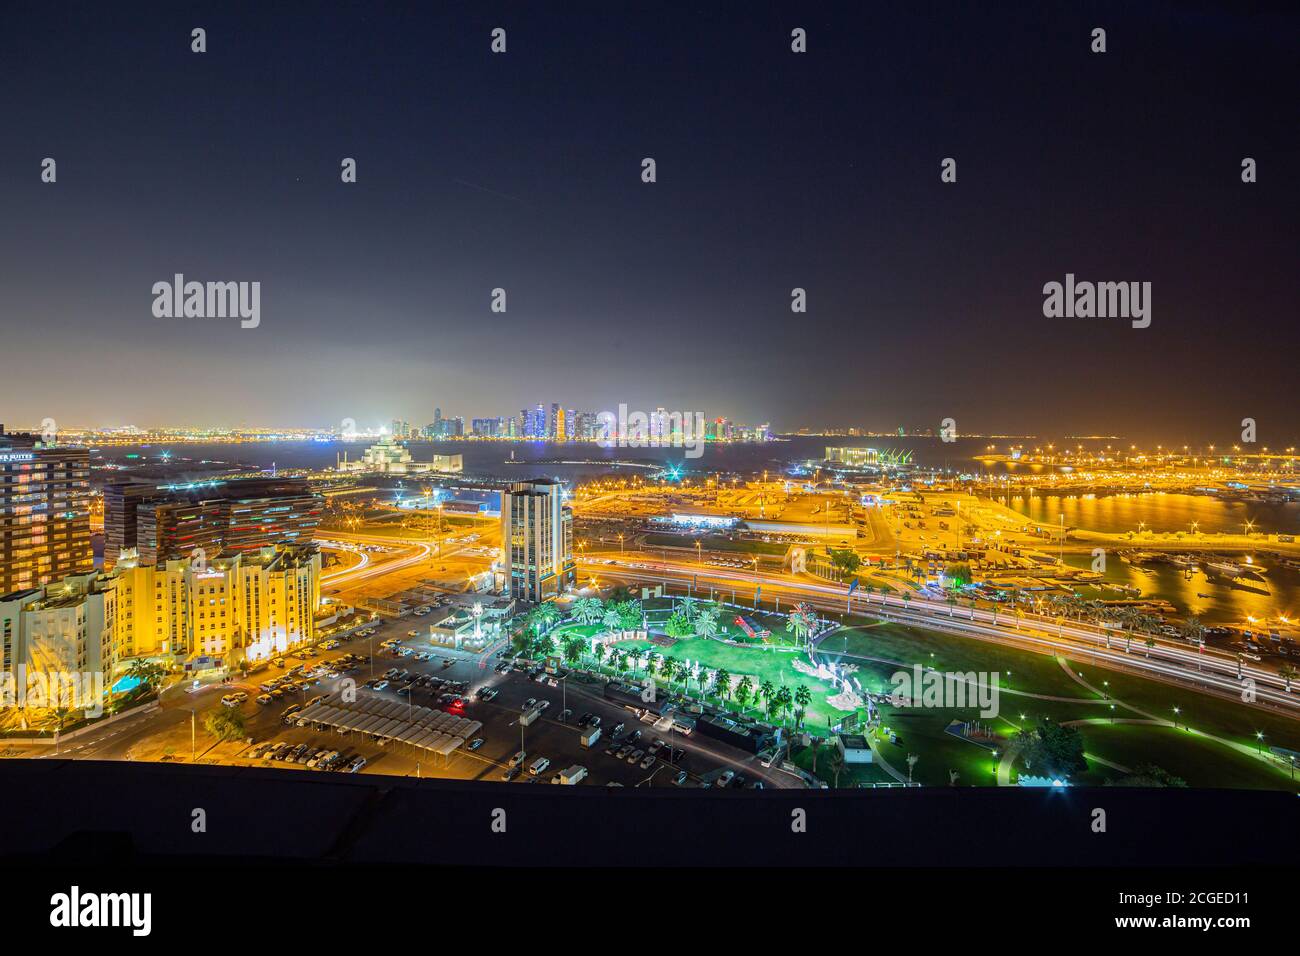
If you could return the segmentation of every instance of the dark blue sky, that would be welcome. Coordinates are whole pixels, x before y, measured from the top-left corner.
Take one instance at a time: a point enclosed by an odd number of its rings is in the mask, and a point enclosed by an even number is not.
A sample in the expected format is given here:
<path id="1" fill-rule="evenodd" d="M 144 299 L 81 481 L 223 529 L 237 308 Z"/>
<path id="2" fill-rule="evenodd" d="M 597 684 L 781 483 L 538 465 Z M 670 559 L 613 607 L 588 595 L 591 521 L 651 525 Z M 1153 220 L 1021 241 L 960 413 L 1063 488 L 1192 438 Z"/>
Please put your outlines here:
<path id="1" fill-rule="evenodd" d="M 679 407 L 787 428 L 809 425 L 925 426 L 953 416 L 959 429 L 1231 441 L 1245 415 L 1259 419 L 1262 443 L 1292 444 L 1298 271 L 1297 21 L 1263 13 L 1230 17 L 1216 5 L 1092 4 L 1062 14 L 1039 4 L 277 4 L 7 4 L 0 39 L 0 318 L 4 358 L 0 422 L 331 425 L 349 416 L 361 423 L 504 414 L 538 401 L 587 409 Z M 261 327 L 244 331 L 235 320 L 155 319 L 150 287 L 179 271 L 191 279 L 261 281 Z M 1120 319 L 1044 319 L 1041 286 L 1070 272 L 1082 279 L 1152 282 L 1152 327 L 1137 331 Z M 808 289 L 809 314 L 790 314 L 793 286 Z M 359 183 L 339 183 L 342 157 L 358 159 Z M 1107 28 L 1108 53 L 1089 53 L 1091 27 Z M 958 183 L 939 183 L 940 159 L 958 159 Z M 1259 160 L 1259 183 L 1240 182 L 1242 156 Z M 508 30 L 508 54 L 489 53 L 489 31 Z M 189 52 L 192 27 L 208 30 L 208 53 Z M 58 184 L 39 182 L 43 157 L 58 160 Z M 794 26 L 808 30 L 808 54 L 789 52 Z M 492 288 L 508 290 L 507 314 L 488 311 Z M 657 159 L 658 183 L 639 181 L 644 156 Z"/>

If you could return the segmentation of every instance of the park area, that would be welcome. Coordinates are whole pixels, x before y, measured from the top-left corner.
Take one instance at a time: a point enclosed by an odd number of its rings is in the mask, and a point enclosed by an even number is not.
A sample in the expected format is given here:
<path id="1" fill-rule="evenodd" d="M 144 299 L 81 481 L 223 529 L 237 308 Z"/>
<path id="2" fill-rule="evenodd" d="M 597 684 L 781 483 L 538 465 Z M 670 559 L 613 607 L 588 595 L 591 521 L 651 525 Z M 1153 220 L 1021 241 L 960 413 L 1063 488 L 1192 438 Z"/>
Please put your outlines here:
<path id="1" fill-rule="evenodd" d="M 653 678 L 661 687 L 771 723 L 827 738 L 847 716 L 867 717 L 865 708 L 850 709 L 827 673 L 809 666 L 807 642 L 811 636 L 820 663 L 834 666 L 866 695 L 877 695 L 877 721 L 869 730 L 875 762 L 869 767 L 837 765 L 840 786 L 905 779 L 932 786 L 1007 785 L 1037 768 L 1023 766 L 1017 734 L 1046 722 L 1077 729 L 1087 764 L 1069 778 L 1074 785 L 1100 785 L 1150 779 L 1151 768 L 1158 768 L 1166 782 L 1197 787 L 1294 789 L 1290 766 L 1266 757 L 1269 745 L 1300 751 L 1300 722 L 1184 688 L 1096 665 L 856 615 L 821 636 L 788 628 L 786 614 L 754 613 L 701 600 L 693 602 L 688 619 L 700 613 L 715 620 L 695 634 L 673 618 L 683 613 L 682 601 L 665 598 L 643 602 L 645 637 L 613 636 L 593 660 L 591 644 L 611 631 L 603 622 L 564 621 L 551 631 L 557 648 L 579 637 L 584 666 L 625 679 Z M 897 706 L 886 698 L 895 690 L 891 677 L 919 665 L 923 672 L 997 674 L 999 695 L 997 716 L 981 718 L 977 707 Z M 794 750 L 795 763 L 829 781 L 828 748 L 813 746 Z M 748 629 L 734 622 L 738 613 L 745 616 Z M 717 682 L 719 671 L 727 679 L 727 691 Z M 975 721 L 978 733 L 960 732 Z"/>
<path id="2" fill-rule="evenodd" d="M 1088 768 L 1071 779 L 1077 785 L 1117 783 L 1144 767 L 1155 766 L 1195 787 L 1294 789 L 1289 766 L 1260 758 L 1269 744 L 1300 751 L 1300 722 L 1180 687 L 1096 666 L 1087 660 L 1066 660 L 949 634 L 878 622 L 841 629 L 823 640 L 820 650 L 825 657 L 858 663 L 856 675 L 865 690 L 881 693 L 890 690 L 890 674 L 918 665 L 944 672 L 998 672 L 999 716 L 983 721 L 1000 740 L 972 742 L 947 731 L 952 723 L 982 720 L 974 708 L 903 708 L 882 704 L 882 724 L 894 732 L 898 742 L 879 741 L 879 754 L 895 766 L 905 766 L 909 754 L 917 755 L 912 778 L 929 785 L 947 785 L 956 771 L 958 785 L 994 783 L 999 762 L 1016 734 L 1044 719 L 1079 728 Z M 1003 772 L 1003 783 L 1026 771 L 1018 763 Z"/>

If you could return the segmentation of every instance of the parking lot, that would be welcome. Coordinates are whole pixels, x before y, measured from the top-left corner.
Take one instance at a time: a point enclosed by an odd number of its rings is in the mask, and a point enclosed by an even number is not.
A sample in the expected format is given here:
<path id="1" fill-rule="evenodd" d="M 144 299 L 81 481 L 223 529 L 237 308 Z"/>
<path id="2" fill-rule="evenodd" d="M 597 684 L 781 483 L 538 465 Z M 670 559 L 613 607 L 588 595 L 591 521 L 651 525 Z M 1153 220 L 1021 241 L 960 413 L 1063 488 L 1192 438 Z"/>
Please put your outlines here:
<path id="1" fill-rule="evenodd" d="M 373 636 L 356 636 L 332 650 L 315 649 L 309 656 L 287 654 L 283 667 L 269 667 L 231 691 L 244 691 L 252 698 L 238 704 L 255 744 L 240 749 L 233 761 L 308 771 L 307 762 L 318 749 L 339 754 L 328 768 L 339 772 L 352 765 L 362 772 L 524 783 L 546 782 L 575 764 L 587 768 L 583 786 L 712 786 L 727 769 L 734 773 L 730 786 L 772 786 L 774 772 L 761 767 L 752 756 L 717 743 L 659 732 L 624 708 L 599 696 L 599 689 L 549 677 L 536 682 L 518 668 L 503 674 L 498 668 L 511 654 L 508 649 L 490 658 L 438 647 L 406 636 L 413 620 L 376 622 Z M 310 668 L 352 654 L 352 667 L 341 676 L 355 681 L 358 702 L 387 701 L 448 712 L 482 724 L 472 739 L 444 758 L 395 742 L 381 743 L 369 735 L 286 725 L 281 716 L 287 708 L 339 693 L 341 678 L 305 674 L 295 668 Z M 578 719 L 588 714 L 599 719 L 601 735 L 592 748 L 581 747 Z M 280 679 L 282 694 L 268 703 L 256 703 L 264 684 Z M 528 727 L 521 722 L 528 700 L 548 704 Z M 268 744 L 282 744 L 302 750 L 283 760 L 290 747 L 280 747 L 278 761 L 262 755 Z M 550 764 L 536 776 L 527 769 L 540 756 Z M 521 749 L 527 756 L 513 769 L 510 763 Z M 394 669 L 406 672 L 397 677 L 384 677 Z"/>

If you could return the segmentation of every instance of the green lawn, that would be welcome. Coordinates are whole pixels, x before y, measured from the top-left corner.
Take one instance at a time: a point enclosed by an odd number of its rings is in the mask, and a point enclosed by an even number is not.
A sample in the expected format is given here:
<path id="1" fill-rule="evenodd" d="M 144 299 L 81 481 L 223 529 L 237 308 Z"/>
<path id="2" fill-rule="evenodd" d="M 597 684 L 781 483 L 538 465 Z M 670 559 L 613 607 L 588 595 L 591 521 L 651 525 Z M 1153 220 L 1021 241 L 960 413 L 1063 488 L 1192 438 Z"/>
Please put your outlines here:
<path id="1" fill-rule="evenodd" d="M 1151 725 L 1101 724 L 1080 727 L 1087 753 L 1133 769 L 1145 764 L 1154 764 L 1183 779 L 1192 787 L 1221 788 L 1296 789 L 1289 781 L 1289 775 L 1235 749 L 1185 730 Z M 1089 776 L 1098 778 L 1095 782 L 1122 778 L 1125 774 L 1105 765 L 1091 764 Z"/>
<path id="2" fill-rule="evenodd" d="M 1091 696 L 1065 673 L 1052 657 L 1022 651 L 968 638 L 886 622 L 866 627 L 848 627 L 823 640 L 819 649 L 832 660 L 837 652 L 894 661 L 909 667 L 916 664 L 951 672 L 998 671 L 1000 686 L 1051 696 L 1078 698 Z M 888 690 L 887 682 L 876 690 Z M 887 672 L 891 673 L 897 668 L 889 667 Z"/>
<path id="3" fill-rule="evenodd" d="M 1159 718 L 1174 719 L 1174 706 L 1179 708 L 1178 723 L 1211 734 L 1254 746 L 1257 731 L 1265 734 L 1265 745 L 1277 745 L 1300 751 L 1300 722 L 1281 716 L 1172 685 L 1146 680 L 1136 676 L 1117 672 L 1075 661 L 1073 667 L 1095 686 L 1102 687 L 1104 682 L 1108 682 L 1106 689 L 1115 697 Z"/>
<path id="4" fill-rule="evenodd" d="M 949 770 L 958 772 L 957 786 L 992 786 L 995 782 L 995 761 L 990 750 L 945 733 L 945 729 L 952 719 L 970 720 L 978 718 L 976 710 L 923 710 L 897 709 L 885 706 L 883 724 L 893 730 L 898 738 L 898 745 L 893 744 L 887 739 L 877 740 L 877 750 L 898 772 L 907 775 L 907 755 L 915 754 L 918 758 L 912 772 L 912 780 L 928 786 L 949 786 Z"/>
<path id="5" fill-rule="evenodd" d="M 1253 748 L 1257 731 L 1265 733 L 1265 742 L 1300 750 L 1300 722 L 1181 688 L 1100 667 L 1085 659 L 1069 661 L 1069 668 L 1101 692 L 1092 693 L 1066 673 L 1056 658 L 962 637 L 853 616 L 853 625 L 827 638 L 821 645 L 823 655 L 856 666 L 855 676 L 867 691 L 888 693 L 891 674 L 918 664 L 943 671 L 999 672 L 1000 715 L 987 722 L 1008 740 L 1021 727 L 1044 717 L 1060 722 L 1101 718 L 1142 718 L 1125 703 L 1160 717 L 1172 717 L 1174 706 L 1197 733 L 1162 726 L 1115 723 L 1084 724 L 1079 727 L 1088 754 L 1133 769 L 1152 763 L 1198 787 L 1296 789 L 1286 773 L 1203 734 L 1213 734 Z M 949 708 L 911 709 L 882 706 L 883 723 L 898 735 L 898 745 L 876 738 L 880 755 L 905 776 L 909 753 L 918 756 L 912 778 L 925 785 L 947 786 L 953 770 L 959 786 L 995 784 L 995 759 L 990 750 L 945 733 L 950 721 L 976 719 L 976 710 Z M 690 636 L 667 648 L 641 641 L 619 642 L 618 648 L 643 650 L 751 677 L 754 683 L 808 687 L 813 697 L 804 725 L 817 734 L 845 715 L 825 702 L 833 690 L 829 683 L 794 670 L 792 663 L 807 656 L 762 645 L 740 647 Z M 1124 773 L 1092 760 L 1076 783 L 1099 785 Z M 841 786 L 852 786 L 860 780 L 892 780 L 878 765 L 869 769 L 841 773 Z M 763 617 L 762 622 L 778 636 L 789 639 L 778 617 Z M 569 624 L 559 629 L 591 635 L 602 628 Z M 811 771 L 811 751 L 795 754 L 796 763 Z M 830 780 L 824 750 L 818 760 L 818 777 Z M 666 611 L 672 602 L 647 602 L 647 609 Z"/>

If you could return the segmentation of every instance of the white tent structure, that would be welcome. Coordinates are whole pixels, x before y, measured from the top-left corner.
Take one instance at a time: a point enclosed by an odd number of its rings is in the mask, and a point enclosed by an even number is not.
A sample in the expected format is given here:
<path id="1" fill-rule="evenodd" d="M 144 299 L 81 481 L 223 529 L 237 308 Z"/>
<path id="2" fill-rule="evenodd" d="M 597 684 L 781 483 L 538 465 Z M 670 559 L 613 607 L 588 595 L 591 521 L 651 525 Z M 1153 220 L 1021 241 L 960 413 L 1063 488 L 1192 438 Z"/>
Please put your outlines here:
<path id="1" fill-rule="evenodd" d="M 421 752 L 448 757 L 482 728 L 481 722 L 425 707 L 370 697 L 369 696 L 345 703 L 338 694 L 305 708 L 295 716 L 299 722 L 346 733 L 359 733 L 373 737 L 382 743 L 396 742 Z"/>

